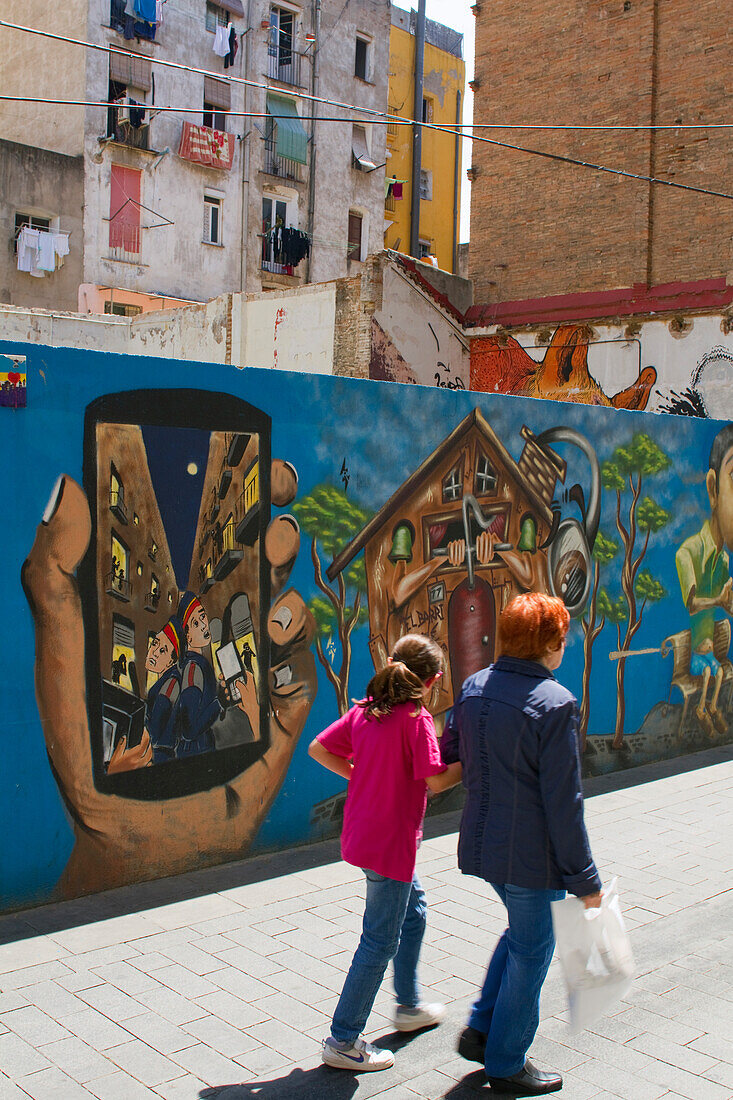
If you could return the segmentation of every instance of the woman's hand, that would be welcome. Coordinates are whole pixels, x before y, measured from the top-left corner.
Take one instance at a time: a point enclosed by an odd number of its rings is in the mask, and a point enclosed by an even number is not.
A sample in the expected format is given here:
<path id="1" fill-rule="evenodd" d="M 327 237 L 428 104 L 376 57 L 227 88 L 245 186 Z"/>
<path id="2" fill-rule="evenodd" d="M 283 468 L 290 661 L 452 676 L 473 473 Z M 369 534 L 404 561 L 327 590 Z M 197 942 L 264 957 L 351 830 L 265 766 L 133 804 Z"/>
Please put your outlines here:
<path id="1" fill-rule="evenodd" d="M 595 908 L 600 908 L 603 895 L 603 891 L 597 891 L 599 892 L 584 896 L 581 899 L 586 909 Z"/>

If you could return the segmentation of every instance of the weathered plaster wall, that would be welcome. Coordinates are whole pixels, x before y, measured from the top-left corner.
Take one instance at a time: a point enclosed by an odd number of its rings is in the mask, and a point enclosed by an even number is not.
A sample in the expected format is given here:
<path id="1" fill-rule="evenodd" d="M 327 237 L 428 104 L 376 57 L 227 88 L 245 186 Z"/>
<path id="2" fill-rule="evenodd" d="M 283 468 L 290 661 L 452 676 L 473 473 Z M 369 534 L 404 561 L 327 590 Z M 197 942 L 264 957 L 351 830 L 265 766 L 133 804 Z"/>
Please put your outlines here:
<path id="1" fill-rule="evenodd" d="M 0 286 L 0 301 L 46 308 L 76 309 L 78 285 L 81 279 L 83 235 L 82 210 L 83 163 L 81 157 L 71 157 L 26 145 L 0 140 Z M 17 270 L 17 257 L 14 250 L 15 230 L 15 215 L 19 212 L 52 219 L 52 227 L 69 233 L 69 251 L 61 268 L 40 278 Z"/>
<path id="2" fill-rule="evenodd" d="M 469 362 L 468 343 L 459 324 L 446 310 L 442 310 L 430 296 L 396 266 L 389 264 L 384 267 L 382 301 L 374 316 L 380 330 L 391 344 L 398 356 L 408 364 L 412 380 L 420 384 L 463 389 L 469 388 Z M 383 338 L 378 333 L 372 353 L 371 377 L 392 380 L 408 380 L 385 348 Z"/>
<path id="3" fill-rule="evenodd" d="M 334 366 L 333 358 L 336 299 L 336 282 L 305 288 L 296 291 L 272 292 L 248 299 L 244 308 L 246 321 L 243 331 L 240 362 L 244 365 L 297 371 L 312 374 L 332 374 Z"/>

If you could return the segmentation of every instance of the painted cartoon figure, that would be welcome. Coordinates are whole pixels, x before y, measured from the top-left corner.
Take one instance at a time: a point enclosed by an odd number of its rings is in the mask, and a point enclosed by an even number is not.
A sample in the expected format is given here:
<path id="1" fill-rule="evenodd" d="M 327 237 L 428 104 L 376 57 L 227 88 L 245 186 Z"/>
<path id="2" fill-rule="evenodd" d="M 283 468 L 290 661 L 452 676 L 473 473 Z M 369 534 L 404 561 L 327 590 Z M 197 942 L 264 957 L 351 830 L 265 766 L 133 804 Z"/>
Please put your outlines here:
<path id="1" fill-rule="evenodd" d="M 213 669 L 204 655 L 211 642 L 211 634 L 207 614 L 198 597 L 190 592 L 184 592 L 178 606 L 178 616 L 184 636 L 186 648 L 181 679 L 181 690 L 175 719 L 178 733 L 178 743 L 176 755 L 181 758 L 213 750 L 216 744 L 211 726 L 220 718 L 222 711 L 217 695 L 217 681 Z"/>
<path id="2" fill-rule="evenodd" d="M 177 663 L 181 652 L 182 640 L 182 630 L 177 620 L 172 618 L 152 640 L 147 655 L 145 665 L 146 671 L 157 674 L 158 678 L 148 691 L 146 710 L 146 726 L 152 747 L 154 764 L 162 763 L 175 759 L 177 742 L 176 723 L 176 708 L 180 697 L 181 673 Z"/>
<path id="3" fill-rule="evenodd" d="M 723 681 L 723 670 L 714 653 L 713 635 L 717 609 L 722 609 L 728 616 L 733 616 L 733 580 L 730 575 L 729 555 L 725 549 L 733 547 L 733 424 L 728 424 L 716 436 L 712 445 L 706 482 L 711 515 L 699 532 L 685 540 L 676 552 L 676 563 L 683 599 L 691 618 L 691 675 L 702 677 L 701 697 L 695 713 L 701 726 L 709 736 L 727 731 L 727 721 L 717 706 Z M 712 698 L 707 706 L 708 694 L 711 678 L 713 682 Z"/>

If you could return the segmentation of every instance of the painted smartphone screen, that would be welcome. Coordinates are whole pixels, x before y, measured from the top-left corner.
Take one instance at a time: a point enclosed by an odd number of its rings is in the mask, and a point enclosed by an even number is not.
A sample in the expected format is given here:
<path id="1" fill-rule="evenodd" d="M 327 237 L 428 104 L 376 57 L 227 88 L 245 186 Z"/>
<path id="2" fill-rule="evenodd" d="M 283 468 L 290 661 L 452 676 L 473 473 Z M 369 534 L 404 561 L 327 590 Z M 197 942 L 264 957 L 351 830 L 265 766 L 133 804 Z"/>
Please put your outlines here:
<path id="1" fill-rule="evenodd" d="M 237 775 L 263 754 L 268 744 L 267 703 L 269 572 L 264 560 L 264 535 L 269 520 L 270 422 L 267 415 L 231 395 L 179 389 L 175 391 L 138 391 L 103 396 L 86 409 L 84 479 L 92 517 L 92 540 L 80 572 L 85 618 L 88 705 L 95 782 L 99 789 L 137 798 L 169 798 L 212 787 Z M 248 689 L 240 695 L 226 686 L 217 651 L 238 659 Z"/>

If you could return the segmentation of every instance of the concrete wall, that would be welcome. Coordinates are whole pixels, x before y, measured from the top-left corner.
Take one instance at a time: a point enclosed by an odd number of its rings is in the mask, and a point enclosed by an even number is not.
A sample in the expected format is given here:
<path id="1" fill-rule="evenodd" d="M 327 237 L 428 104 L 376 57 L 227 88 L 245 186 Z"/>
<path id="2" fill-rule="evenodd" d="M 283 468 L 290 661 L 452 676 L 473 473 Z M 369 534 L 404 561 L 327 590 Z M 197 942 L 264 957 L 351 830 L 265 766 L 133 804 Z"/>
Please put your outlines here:
<path id="1" fill-rule="evenodd" d="M 90 52 L 84 48 L 26 33 L 0 28 L 0 83 L 4 94 L 52 99 L 85 100 L 86 72 Z M 1 102 L 0 107 L 0 138 L 73 156 L 81 155 L 84 147 L 84 107 L 60 109 L 53 104 Z M 89 29 L 88 10 L 89 0 L 71 0 L 63 5 L 50 5 L 42 0 L 29 0 L 21 6 L 3 4 L 3 17 L 11 22 L 85 40 Z"/>
<path id="2" fill-rule="evenodd" d="M 469 388 L 469 346 L 460 324 L 448 311 L 440 309 L 433 298 L 396 265 L 385 265 L 381 308 L 374 313 L 375 326 L 370 378 L 416 382 L 421 385 L 465 389 Z"/>
<path id="3" fill-rule="evenodd" d="M 641 319 L 618 324 L 542 326 L 510 336 L 506 332 L 486 330 L 471 337 L 471 389 L 498 392 L 701 416 L 733 417 L 733 342 L 728 315 L 715 314 L 674 317 L 663 320 Z"/>
<path id="4" fill-rule="evenodd" d="M 249 299 L 244 306 L 245 322 L 243 327 L 240 362 L 244 365 L 303 372 L 310 374 L 332 374 L 334 366 L 334 332 L 336 301 L 336 282 L 331 282 L 320 286 L 304 287 L 297 291 L 272 292 Z"/>
<path id="5" fill-rule="evenodd" d="M 725 461 L 733 454 L 729 424 L 580 405 L 168 359 L 48 347 L 15 339 L 0 346 L 4 353 L 26 357 L 27 408 L 4 410 L 0 457 L 4 469 L 23 472 L 0 484 L 3 525 L 0 597 L 13 637 L 0 656 L 4 708 L 0 731 L 0 823 L 4 831 L 0 883 L 3 909 L 71 896 L 308 842 L 338 828 L 323 806 L 338 807 L 345 783 L 308 759 L 307 742 L 340 714 L 383 661 L 388 640 L 406 630 L 438 631 L 445 644 L 446 674 L 430 702 L 440 728 L 456 683 L 495 650 L 497 616 L 510 596 L 530 585 L 565 597 L 574 614 L 560 678 L 579 698 L 584 772 L 595 774 L 677 756 L 733 740 L 733 667 L 729 660 L 731 606 L 724 593 L 733 538 L 733 480 L 722 476 L 713 494 L 707 457 L 720 430 Z M 128 528 L 138 516 L 143 569 L 130 584 L 149 584 L 144 524 L 163 525 L 176 592 L 189 585 L 193 547 L 212 537 L 201 496 L 214 438 L 219 448 L 208 491 L 223 499 L 256 436 L 260 470 L 255 503 L 263 522 L 239 530 L 221 559 L 263 561 L 265 549 L 272 565 L 242 582 L 252 607 L 269 605 L 270 670 L 243 684 L 242 706 L 257 736 L 224 742 L 214 721 L 212 747 L 145 767 L 145 739 L 158 736 L 143 674 L 136 690 L 103 683 L 108 667 L 94 668 L 99 632 L 88 614 L 109 559 L 90 551 L 90 511 L 120 510 L 107 492 L 93 493 L 95 468 L 105 480 L 130 424 L 148 460 L 136 483 L 135 462 L 124 468 Z M 722 540 L 719 598 L 709 628 L 720 672 L 711 688 L 690 666 L 691 621 L 676 565 L 700 543 L 700 535 Z M 506 542 L 476 560 L 470 601 L 466 568 L 437 553 L 446 538 L 476 538 L 463 524 L 461 495 L 470 492 L 484 518 L 500 517 Z M 337 616 L 348 619 L 358 592 L 363 610 L 340 653 Z M 222 643 L 245 628 L 214 599 Z M 102 756 L 104 713 L 116 745 L 115 767 Z M 157 508 L 148 514 L 134 502 L 150 495 L 151 481 Z M 556 506 L 561 520 L 548 548 L 544 540 Z M 161 621 L 142 604 L 139 630 Z M 130 741 L 113 732 L 128 713 Z M 211 670 L 209 646 L 202 645 L 200 670 Z M 417 538 L 393 537 L 408 520 Z M 631 561 L 637 571 L 634 591 L 627 584 Z M 330 584 L 334 602 L 324 600 L 320 584 Z M 211 586 L 198 593 L 205 612 Z M 101 710 L 113 691 L 115 711 Z M 538 538 L 532 548 L 530 512 Z M 267 653 L 260 633 L 255 652 Z"/>
<path id="6" fill-rule="evenodd" d="M 81 156 L 72 157 L 6 141 L 0 141 L 0 281 L 0 300 L 9 303 L 65 309 L 76 309 L 78 285 L 81 279 L 83 237 L 82 224 L 82 195 L 83 165 Z M 15 250 L 15 215 L 19 212 L 50 219 L 53 227 L 69 233 L 69 251 L 61 268 L 40 278 L 18 271 Z"/>

